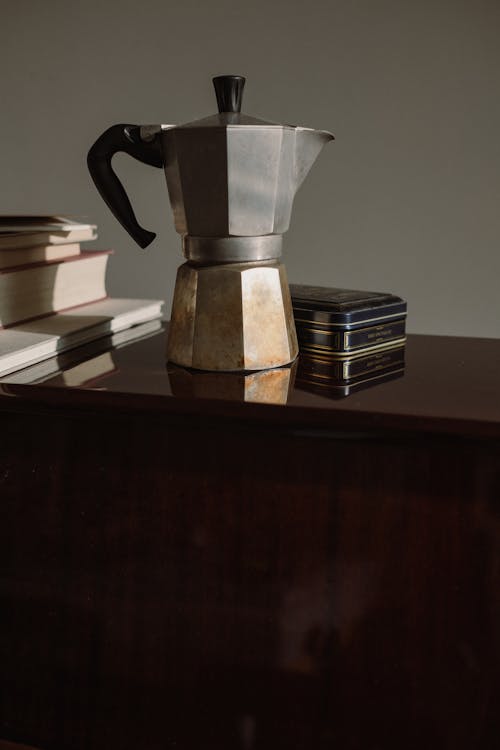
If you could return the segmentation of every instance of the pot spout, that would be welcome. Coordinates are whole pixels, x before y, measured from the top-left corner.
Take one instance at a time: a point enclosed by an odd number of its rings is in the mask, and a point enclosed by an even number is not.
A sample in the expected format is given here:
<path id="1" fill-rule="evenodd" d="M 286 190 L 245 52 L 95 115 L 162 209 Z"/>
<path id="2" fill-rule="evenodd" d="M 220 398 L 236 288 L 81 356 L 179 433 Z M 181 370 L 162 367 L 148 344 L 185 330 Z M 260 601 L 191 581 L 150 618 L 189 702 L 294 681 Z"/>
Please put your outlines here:
<path id="1" fill-rule="evenodd" d="M 295 164 L 295 190 L 297 191 L 305 178 L 320 152 L 325 144 L 334 139 L 334 135 L 330 132 L 298 127 L 296 131 Z"/>

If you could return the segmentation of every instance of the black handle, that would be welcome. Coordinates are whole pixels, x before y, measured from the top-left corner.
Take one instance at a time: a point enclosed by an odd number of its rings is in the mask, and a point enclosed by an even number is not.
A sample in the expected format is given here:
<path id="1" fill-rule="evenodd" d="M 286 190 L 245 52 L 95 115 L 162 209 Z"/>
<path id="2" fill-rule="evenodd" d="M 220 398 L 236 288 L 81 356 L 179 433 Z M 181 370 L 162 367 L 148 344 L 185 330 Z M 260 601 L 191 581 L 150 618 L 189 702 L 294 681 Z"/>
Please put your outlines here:
<path id="1" fill-rule="evenodd" d="M 216 94 L 219 113 L 230 112 L 237 113 L 241 112 L 241 107 L 243 91 L 246 79 L 243 76 L 229 75 L 213 77 L 213 82 Z"/>
<path id="2" fill-rule="evenodd" d="M 138 223 L 127 195 L 121 183 L 111 165 L 111 160 L 114 154 L 121 151 L 146 164 L 158 167 L 163 167 L 163 161 L 159 139 L 156 135 L 151 141 L 143 141 L 140 136 L 140 127 L 136 125 L 118 124 L 107 129 L 96 141 L 88 152 L 87 163 L 92 178 L 101 196 L 114 215 L 141 248 L 147 247 L 155 238 L 156 234 L 143 229 Z"/>

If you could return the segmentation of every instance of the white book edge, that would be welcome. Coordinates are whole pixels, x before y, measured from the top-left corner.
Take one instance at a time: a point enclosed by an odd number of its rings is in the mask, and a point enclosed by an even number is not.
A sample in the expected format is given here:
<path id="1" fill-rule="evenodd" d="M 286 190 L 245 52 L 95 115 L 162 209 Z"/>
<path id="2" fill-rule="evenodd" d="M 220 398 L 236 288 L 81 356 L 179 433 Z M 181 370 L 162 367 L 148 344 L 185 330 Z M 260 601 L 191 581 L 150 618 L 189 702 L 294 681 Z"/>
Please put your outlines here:
<path id="1" fill-rule="evenodd" d="M 10 224 L 0 224 L 0 235 L 5 234 L 18 234 L 49 233 L 66 233 L 78 230 L 91 230 L 96 233 L 97 226 L 92 224 L 84 224 L 76 223 L 72 224 L 68 223 L 64 224 L 48 224 L 26 225 L 12 223 Z"/>
<path id="2" fill-rule="evenodd" d="M 73 348 L 110 334 L 116 333 L 130 327 L 155 318 L 161 317 L 163 302 L 158 300 L 132 300 L 125 300 L 131 303 L 138 303 L 134 309 L 117 315 L 113 317 L 71 332 L 67 334 L 45 334 L 49 337 L 47 340 L 23 347 L 13 352 L 0 356 L 0 377 L 6 376 L 11 373 L 67 351 Z M 92 303 L 88 305 L 82 305 L 80 309 L 84 311 L 88 311 Z M 1 341 L 2 331 L 0 331 L 0 353 L 1 351 Z M 6 330 L 15 331 L 15 327 Z"/>
<path id="3" fill-rule="evenodd" d="M 39 231 L 59 231 L 64 232 L 79 229 L 97 229 L 97 224 L 90 222 L 77 221 L 68 217 L 55 215 L 33 215 L 13 214 L 11 215 L 0 215 L 0 233 L 5 232 L 17 232 L 21 233 Z"/>
<path id="4" fill-rule="evenodd" d="M 78 350 L 82 350 L 81 354 L 82 360 L 78 359 L 68 366 L 71 369 L 78 366 L 95 357 L 97 348 L 97 356 L 102 355 L 103 351 L 98 348 L 103 339 L 109 339 L 107 353 L 110 353 L 136 341 L 148 338 L 161 330 L 162 321 L 159 317 L 147 321 L 134 324 L 128 328 L 112 334 L 108 334 L 84 345 L 78 346 L 64 352 L 63 356 L 76 358 Z M 65 372 L 67 367 L 59 361 L 60 353 L 57 356 L 35 362 L 2 378 L 2 382 L 13 384 L 38 384 Z"/>

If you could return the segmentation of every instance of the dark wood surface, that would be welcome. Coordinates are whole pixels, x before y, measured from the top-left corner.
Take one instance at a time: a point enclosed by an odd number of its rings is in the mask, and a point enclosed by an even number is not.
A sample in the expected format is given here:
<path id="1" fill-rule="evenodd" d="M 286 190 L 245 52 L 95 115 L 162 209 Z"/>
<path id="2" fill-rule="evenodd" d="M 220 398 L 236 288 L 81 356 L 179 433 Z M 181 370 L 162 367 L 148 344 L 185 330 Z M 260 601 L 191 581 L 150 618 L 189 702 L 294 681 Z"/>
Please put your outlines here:
<path id="1" fill-rule="evenodd" d="M 292 427 L 301 424 L 319 428 L 353 427 L 482 436 L 500 437 L 500 340 L 413 335 L 408 337 L 404 375 L 386 383 L 372 385 L 343 398 L 327 389 L 307 387 L 299 383 L 289 388 L 286 408 L 270 403 L 243 403 L 243 376 L 224 373 L 211 376 L 193 375 L 190 382 L 174 380 L 178 397 L 172 395 L 172 378 L 168 373 L 164 358 L 166 333 L 161 333 L 112 352 L 113 370 L 83 388 L 68 389 L 61 378 L 56 376 L 39 385 L 9 384 L 9 376 L 0 380 L 0 404 L 5 409 L 22 409 L 26 403 L 30 409 L 33 404 L 109 411 L 195 414 Z M 81 350 L 75 350 L 68 363 L 73 364 Z M 99 344 L 93 353 L 99 354 Z"/>
<path id="2" fill-rule="evenodd" d="M 172 396 L 159 335 L 111 353 L 115 369 L 86 388 L 69 389 L 59 376 L 38 386 L 2 384 L 2 416 L 0 560 L 0 738 L 43 749 L 158 748 L 348 748 L 366 750 L 393 748 L 494 749 L 499 739 L 500 555 L 500 341 L 410 336 L 404 376 L 339 399 L 292 388 L 286 406 L 242 403 L 236 396 L 241 383 L 227 379 L 226 400 L 195 398 Z"/>

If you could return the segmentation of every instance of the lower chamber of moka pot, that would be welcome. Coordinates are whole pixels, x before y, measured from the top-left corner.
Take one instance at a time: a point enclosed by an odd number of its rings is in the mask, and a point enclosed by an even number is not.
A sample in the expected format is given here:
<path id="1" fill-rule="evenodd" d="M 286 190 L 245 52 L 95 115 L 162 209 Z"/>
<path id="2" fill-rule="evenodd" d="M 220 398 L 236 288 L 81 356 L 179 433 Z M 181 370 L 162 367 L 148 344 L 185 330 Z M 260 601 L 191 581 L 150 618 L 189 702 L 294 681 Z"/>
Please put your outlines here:
<path id="1" fill-rule="evenodd" d="M 256 371 L 284 366 L 294 361 L 299 353 L 289 289 L 284 265 L 277 261 L 260 262 L 203 265 L 187 262 L 178 268 L 167 344 L 167 360 L 177 365 L 198 370 L 235 372 Z"/>

